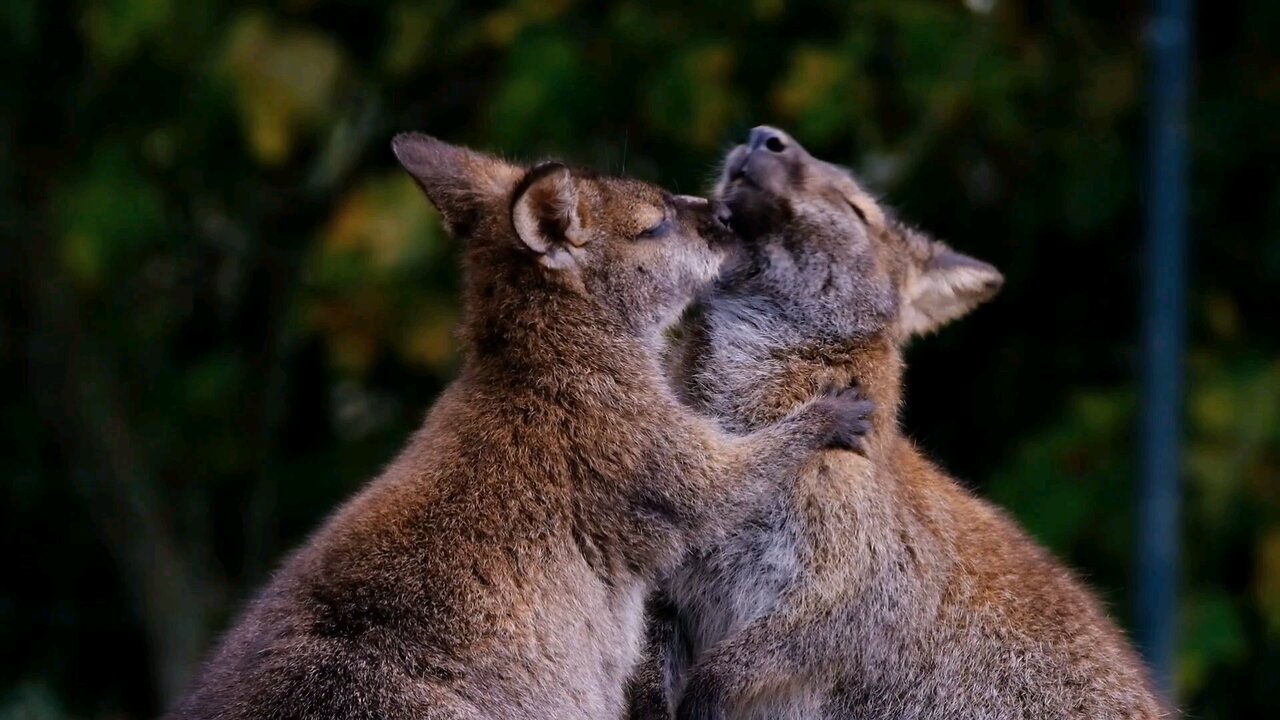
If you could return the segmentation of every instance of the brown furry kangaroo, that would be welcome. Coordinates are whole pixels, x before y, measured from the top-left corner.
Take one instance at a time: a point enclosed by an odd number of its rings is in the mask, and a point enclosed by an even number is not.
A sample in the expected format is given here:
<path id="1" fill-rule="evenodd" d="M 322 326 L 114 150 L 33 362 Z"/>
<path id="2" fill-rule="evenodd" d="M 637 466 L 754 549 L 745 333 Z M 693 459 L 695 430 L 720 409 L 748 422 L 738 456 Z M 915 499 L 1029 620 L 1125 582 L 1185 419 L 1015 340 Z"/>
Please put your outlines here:
<path id="1" fill-rule="evenodd" d="M 332 516 L 284 566 L 246 611 L 171 718 L 244 719 L 606 718 L 624 713 L 624 685 L 642 649 L 644 599 L 657 572 L 670 568 L 690 546 L 739 521 L 765 495 L 794 480 L 798 467 L 819 448 L 856 445 L 868 404 L 847 391 L 828 395 L 745 437 L 731 436 L 684 408 L 667 388 L 659 359 L 663 330 L 715 276 L 732 238 L 704 199 L 675 197 L 643 182 L 601 177 L 549 163 L 527 169 L 420 135 L 401 135 L 392 144 L 396 155 L 465 244 L 465 362 L 459 376 L 432 408 L 423 426 L 385 472 Z"/>
<path id="2" fill-rule="evenodd" d="M 674 363 L 674 377 L 692 402 L 744 432 L 779 419 L 827 384 L 859 381 L 878 405 L 865 456 L 825 454 L 807 464 L 795 485 L 727 538 L 697 553 L 663 583 L 665 599 L 651 628 L 654 650 L 634 682 L 632 714 L 636 718 L 733 719 L 1156 718 L 1166 713 L 1149 687 L 1147 672 L 1099 604 L 1073 575 L 1033 542 L 1002 512 L 967 492 L 925 458 L 898 430 L 903 343 L 963 315 L 997 291 L 1003 279 L 991 266 L 963 255 L 889 218 L 847 171 L 815 159 L 783 132 L 761 127 L 727 156 L 718 190 L 750 248 L 749 259 L 725 274 L 714 295 L 695 310 Z"/>

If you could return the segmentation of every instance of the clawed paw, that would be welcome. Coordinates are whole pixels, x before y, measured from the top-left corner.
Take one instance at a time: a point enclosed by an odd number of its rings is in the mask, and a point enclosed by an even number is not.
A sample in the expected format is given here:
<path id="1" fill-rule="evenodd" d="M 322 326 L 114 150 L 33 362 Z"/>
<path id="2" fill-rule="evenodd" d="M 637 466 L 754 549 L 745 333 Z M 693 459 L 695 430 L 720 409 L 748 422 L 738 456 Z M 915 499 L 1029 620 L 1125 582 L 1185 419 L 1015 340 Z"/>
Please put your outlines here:
<path id="1" fill-rule="evenodd" d="M 866 436 L 872 431 L 872 415 L 874 411 L 874 403 L 862 391 L 858 386 L 847 388 L 829 388 L 821 401 L 831 406 L 835 417 L 830 437 L 824 447 L 831 449 L 843 449 L 866 455 Z"/>

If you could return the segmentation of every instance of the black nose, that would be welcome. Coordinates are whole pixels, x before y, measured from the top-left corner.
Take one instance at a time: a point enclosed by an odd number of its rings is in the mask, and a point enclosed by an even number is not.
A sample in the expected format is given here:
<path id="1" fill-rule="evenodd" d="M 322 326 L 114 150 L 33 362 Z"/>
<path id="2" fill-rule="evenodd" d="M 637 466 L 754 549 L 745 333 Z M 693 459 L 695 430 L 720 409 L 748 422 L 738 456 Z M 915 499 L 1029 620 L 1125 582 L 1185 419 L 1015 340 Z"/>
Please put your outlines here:
<path id="1" fill-rule="evenodd" d="M 712 207 L 714 218 L 720 226 L 726 229 L 731 229 L 732 213 L 728 205 L 722 202 L 716 201 Z"/>
<path id="2" fill-rule="evenodd" d="M 763 148 L 770 152 L 781 154 L 789 147 L 790 141 L 786 134 L 774 128 L 766 126 L 758 126 L 751 131 L 748 144 L 752 151 Z"/>

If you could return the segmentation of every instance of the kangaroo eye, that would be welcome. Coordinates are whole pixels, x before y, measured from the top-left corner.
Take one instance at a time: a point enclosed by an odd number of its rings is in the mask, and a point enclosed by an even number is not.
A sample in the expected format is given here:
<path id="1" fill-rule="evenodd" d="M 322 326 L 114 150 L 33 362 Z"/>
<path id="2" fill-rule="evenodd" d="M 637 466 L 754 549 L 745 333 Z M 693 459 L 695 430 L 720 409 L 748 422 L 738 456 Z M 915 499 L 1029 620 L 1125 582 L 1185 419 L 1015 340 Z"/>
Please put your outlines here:
<path id="1" fill-rule="evenodd" d="M 672 227 L 671 221 L 668 217 L 664 217 L 663 219 L 653 226 L 641 232 L 639 237 L 643 239 L 662 239 L 670 234 Z"/>

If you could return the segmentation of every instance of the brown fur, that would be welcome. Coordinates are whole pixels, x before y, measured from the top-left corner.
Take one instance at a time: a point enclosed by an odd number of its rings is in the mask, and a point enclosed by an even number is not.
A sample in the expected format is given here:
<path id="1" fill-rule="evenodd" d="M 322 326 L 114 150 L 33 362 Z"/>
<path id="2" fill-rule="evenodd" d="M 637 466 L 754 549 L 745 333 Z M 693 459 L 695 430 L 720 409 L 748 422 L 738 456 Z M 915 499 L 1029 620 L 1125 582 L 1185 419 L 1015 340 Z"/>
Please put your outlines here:
<path id="1" fill-rule="evenodd" d="M 394 141 L 395 153 L 465 244 L 465 365 L 404 450 L 378 478 L 334 514 L 280 570 L 224 641 L 172 718 L 262 719 L 603 718 L 621 714 L 625 681 L 640 653 L 644 598 L 656 573 L 673 565 L 691 543 L 704 541 L 740 518 L 818 448 L 851 443 L 866 407 L 846 393 L 827 396 L 748 437 L 731 436 L 685 409 L 666 388 L 658 355 L 663 329 L 717 273 L 729 238 L 705 200 L 675 197 L 644 183 L 576 172 L 554 162 L 527 169 L 420 135 L 404 135 Z"/>
<path id="2" fill-rule="evenodd" d="M 827 384 L 859 381 L 878 406 L 865 457 L 825 454 L 808 463 L 791 493 L 785 493 L 733 534 L 694 556 L 664 582 L 651 634 L 653 649 L 633 685 L 633 717 L 696 719 L 1156 718 L 1166 714 L 1149 687 L 1147 672 L 1124 638 L 1083 584 L 1023 533 L 1004 513 L 966 491 L 922 456 L 897 428 L 905 341 L 964 314 L 1000 288 L 999 272 L 891 219 L 845 170 L 814 159 L 781 131 L 761 127 L 726 159 L 718 195 L 727 202 L 751 250 L 750 257 L 722 280 L 716 293 L 692 314 L 672 372 L 688 399 L 743 431 L 771 422 Z"/>

